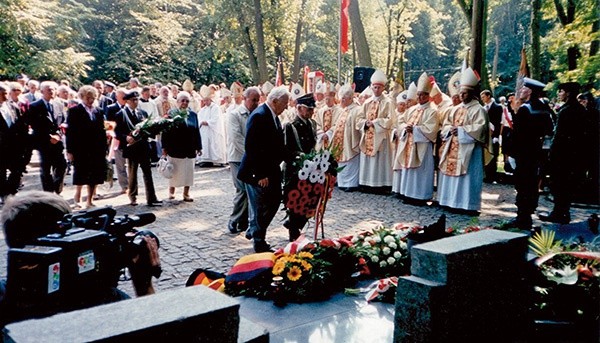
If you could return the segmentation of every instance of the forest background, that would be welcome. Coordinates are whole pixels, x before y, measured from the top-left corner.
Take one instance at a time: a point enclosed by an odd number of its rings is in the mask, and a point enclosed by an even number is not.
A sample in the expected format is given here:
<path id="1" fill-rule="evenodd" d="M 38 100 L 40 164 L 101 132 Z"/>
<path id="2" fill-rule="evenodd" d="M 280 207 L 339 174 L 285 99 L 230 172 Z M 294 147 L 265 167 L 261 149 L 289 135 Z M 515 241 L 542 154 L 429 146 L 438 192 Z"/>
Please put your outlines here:
<path id="1" fill-rule="evenodd" d="M 326 79 L 337 83 L 338 67 L 337 58 L 341 0 L 16 0 L 0 0 L 0 79 L 12 79 L 22 72 L 35 79 L 70 80 L 74 87 L 99 79 L 120 83 L 137 76 L 143 84 L 156 81 L 179 84 L 189 77 L 196 85 L 238 81 L 245 85 L 256 84 L 269 80 L 274 84 L 278 58 L 282 57 L 286 84 L 290 81 L 302 83 L 304 67 L 324 72 Z M 406 82 L 415 81 L 423 71 L 434 76 L 445 89 L 448 80 L 466 58 L 479 67 L 484 87 L 493 89 L 497 97 L 515 89 L 522 48 L 526 50 L 531 76 L 549 84 L 551 89 L 565 81 L 577 81 L 593 92 L 600 90 L 600 0 L 349 0 L 349 50 L 341 58 L 341 83 L 352 82 L 353 66 L 372 66 L 385 71 L 390 80 L 405 78 Z"/>

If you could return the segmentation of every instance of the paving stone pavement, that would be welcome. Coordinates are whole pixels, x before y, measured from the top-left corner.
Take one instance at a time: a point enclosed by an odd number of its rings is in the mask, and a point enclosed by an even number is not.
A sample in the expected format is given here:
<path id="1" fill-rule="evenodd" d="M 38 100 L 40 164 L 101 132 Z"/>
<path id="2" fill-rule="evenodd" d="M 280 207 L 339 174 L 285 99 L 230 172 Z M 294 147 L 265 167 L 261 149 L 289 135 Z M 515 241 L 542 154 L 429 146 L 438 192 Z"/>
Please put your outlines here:
<path id="1" fill-rule="evenodd" d="M 127 195 L 119 195 L 120 188 L 117 183 L 109 189 L 106 184 L 99 187 L 99 193 L 105 197 L 95 202 L 97 206 L 113 206 L 117 211 L 117 215 L 153 212 L 156 216 L 156 221 L 146 226 L 160 237 L 160 256 L 164 273 L 155 284 L 158 291 L 184 286 L 189 275 L 197 268 L 205 268 L 225 273 L 242 256 L 253 252 L 251 242 L 246 239 L 243 234 L 233 235 L 228 232 L 227 227 L 234 191 L 229 167 L 203 168 L 195 167 L 195 183 L 190 192 L 195 202 L 182 202 L 181 189 L 177 189 L 176 200 L 168 201 L 168 182 L 153 169 L 155 186 L 159 199 L 165 200 L 162 207 L 145 207 L 145 194 L 140 171 L 140 194 L 138 198 L 139 206 L 131 207 Z M 481 214 L 477 217 L 450 213 L 438 207 L 420 207 L 404 204 L 394 197 L 356 192 L 348 193 L 336 189 L 328 204 L 324 220 L 326 237 L 334 238 L 356 233 L 380 225 L 390 225 L 401 222 L 426 225 L 434 222 L 443 214 L 447 214 L 447 226 L 462 227 L 473 224 L 484 226 L 495 226 L 516 216 L 515 193 L 513 185 L 493 184 L 484 184 Z M 287 243 L 288 233 L 282 224 L 286 212 L 280 210 L 267 231 L 267 240 L 275 247 L 282 247 Z M 38 167 L 30 167 L 24 178 L 25 190 L 41 189 Z M 0 231 L 0 278 L 6 278 L 6 244 Z M 572 213 L 573 221 L 581 221 L 599 210 L 592 208 L 573 208 Z M 71 176 L 67 176 L 65 189 L 62 195 L 72 203 L 73 190 Z M 545 196 L 541 196 L 538 211 L 548 211 L 553 205 Z M 133 291 L 129 281 L 121 284 L 120 288 L 133 296 Z M 311 220 L 305 230 L 312 236 L 315 222 Z M 534 226 L 543 224 L 534 216 Z"/>

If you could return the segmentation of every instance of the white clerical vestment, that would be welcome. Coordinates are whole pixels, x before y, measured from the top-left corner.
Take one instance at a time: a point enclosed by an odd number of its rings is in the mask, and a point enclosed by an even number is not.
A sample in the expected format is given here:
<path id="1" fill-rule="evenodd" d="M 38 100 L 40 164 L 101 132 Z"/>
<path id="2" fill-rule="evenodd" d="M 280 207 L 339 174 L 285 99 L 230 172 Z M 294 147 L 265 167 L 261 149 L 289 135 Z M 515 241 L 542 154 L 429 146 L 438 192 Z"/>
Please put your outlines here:
<path id="1" fill-rule="evenodd" d="M 357 129 L 361 132 L 360 149 L 361 150 L 359 179 L 360 185 L 371 187 L 392 187 L 392 164 L 393 158 L 390 146 L 390 141 L 391 131 L 394 125 L 395 120 L 394 116 L 395 112 L 393 102 L 390 98 L 383 96 L 369 98 L 364 104 L 356 123 Z M 366 125 L 369 120 L 373 125 L 369 127 Z"/>
<path id="2" fill-rule="evenodd" d="M 448 113 L 444 121 L 441 132 L 443 143 L 440 149 L 440 155 L 438 191 L 438 199 L 440 205 L 458 209 L 472 210 L 479 211 L 481 207 L 481 198 L 483 178 L 483 148 L 487 143 L 487 137 L 489 132 L 487 115 L 484 109 L 475 99 L 467 104 L 461 104 L 452 108 Z M 453 127 L 457 127 L 457 134 L 453 136 L 450 132 Z"/>
<path id="3" fill-rule="evenodd" d="M 362 108 L 355 103 L 353 103 L 344 108 L 340 106 L 340 114 L 332 129 L 333 133 L 331 140 L 331 146 L 339 153 L 336 157 L 340 167 L 344 168 L 338 173 L 337 182 L 339 187 L 346 188 L 354 188 L 359 186 L 360 156 L 359 158 L 360 150 L 359 145 L 361 136 L 360 132 L 356 127 L 356 120 L 362 110 Z"/>
<path id="4" fill-rule="evenodd" d="M 199 124 L 205 121 L 209 124 L 207 125 L 201 125 L 199 129 L 202 143 L 202 154 L 199 158 L 199 162 L 210 162 L 218 164 L 224 164 L 226 160 L 226 144 L 224 128 L 224 119 L 218 106 L 213 101 L 211 104 L 202 108 L 198 114 L 198 120 Z"/>
<path id="5" fill-rule="evenodd" d="M 422 105 L 415 105 L 405 112 L 404 123 L 399 126 L 399 142 L 398 151 L 394 163 L 394 169 L 402 169 L 402 174 L 401 179 L 400 194 L 410 198 L 421 200 L 428 200 L 433 197 L 434 175 L 433 144 L 436 140 L 439 129 L 437 111 L 432 107 L 430 101 Z M 408 132 L 406 129 L 411 124 L 413 128 L 412 132 Z"/>

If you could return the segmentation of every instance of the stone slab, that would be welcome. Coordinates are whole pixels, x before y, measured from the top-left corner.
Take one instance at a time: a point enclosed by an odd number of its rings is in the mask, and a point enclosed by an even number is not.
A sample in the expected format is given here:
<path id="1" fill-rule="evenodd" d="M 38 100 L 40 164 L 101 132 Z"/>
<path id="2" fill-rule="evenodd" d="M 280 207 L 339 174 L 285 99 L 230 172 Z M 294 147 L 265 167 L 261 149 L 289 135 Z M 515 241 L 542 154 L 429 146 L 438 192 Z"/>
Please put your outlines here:
<path id="1" fill-rule="evenodd" d="M 451 284 L 455 282 L 461 283 L 467 280 L 476 282 L 488 273 L 514 273 L 523 271 L 522 266 L 525 262 L 528 249 L 528 235 L 498 230 L 484 230 L 482 231 L 451 237 L 417 245 L 411 249 L 411 275 L 441 283 Z"/>
<path id="2" fill-rule="evenodd" d="M 444 321 L 444 309 L 447 299 L 446 288 L 444 284 L 428 280 L 414 276 L 407 276 L 398 278 L 398 285 L 396 295 L 394 337 L 394 342 L 425 342 L 432 341 L 434 334 L 447 331 Z"/>
<path id="3" fill-rule="evenodd" d="M 7 325 L 4 330 L 6 342 L 29 342 L 91 342 L 95 341 L 112 342 L 157 341 L 171 342 L 180 341 L 211 342 L 238 342 L 239 312 L 239 303 L 232 298 L 203 286 L 197 286 L 162 292 L 149 296 L 127 300 L 82 310 L 59 314 L 47 318 L 30 320 Z"/>

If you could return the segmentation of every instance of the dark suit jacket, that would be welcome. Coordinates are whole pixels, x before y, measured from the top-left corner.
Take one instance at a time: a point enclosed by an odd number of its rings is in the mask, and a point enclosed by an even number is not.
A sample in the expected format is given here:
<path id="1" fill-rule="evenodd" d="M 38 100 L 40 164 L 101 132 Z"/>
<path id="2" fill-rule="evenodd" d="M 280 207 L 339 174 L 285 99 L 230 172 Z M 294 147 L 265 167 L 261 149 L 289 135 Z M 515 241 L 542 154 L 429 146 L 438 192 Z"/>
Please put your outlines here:
<path id="1" fill-rule="evenodd" d="M 47 149 L 53 146 L 58 149 L 63 149 L 63 145 L 60 141 L 54 145 L 50 143 L 50 134 L 56 134 L 61 135 L 59 118 L 56 117 L 52 119 L 48 111 L 44 100 L 40 99 L 30 104 L 26 117 L 27 117 L 32 130 L 32 137 L 34 148 L 43 153 Z"/>
<path id="2" fill-rule="evenodd" d="M 104 111 L 105 119 L 105 120 L 110 121 L 116 121 L 117 113 L 121 110 L 121 106 L 117 103 L 113 103 L 105 108 L 105 113 Z"/>
<path id="3" fill-rule="evenodd" d="M 246 183 L 256 185 L 261 178 L 269 177 L 269 183 L 274 182 L 281 182 L 281 172 L 280 165 L 284 158 L 284 149 L 283 134 L 281 129 L 277 128 L 271 111 L 265 104 L 261 104 L 250 116 L 247 123 L 247 134 L 245 140 L 245 153 L 242 159 L 237 178 Z"/>
<path id="4" fill-rule="evenodd" d="M 123 151 L 123 156 L 127 158 L 138 159 L 144 159 L 149 158 L 150 148 L 147 137 L 142 138 L 133 144 L 129 145 L 127 143 L 126 137 L 131 134 L 135 127 L 135 125 L 141 122 L 131 111 L 126 105 L 125 107 L 116 114 L 115 123 L 116 121 L 115 134 L 120 143 L 118 148 Z M 139 112 L 144 119 L 148 117 L 148 114 L 139 108 L 135 111 Z"/>
<path id="5" fill-rule="evenodd" d="M 94 120 L 92 121 L 83 104 L 80 104 L 68 110 L 68 120 L 67 118 L 68 127 L 66 133 L 66 146 L 67 152 L 72 153 L 77 158 L 86 158 L 86 156 L 95 156 L 99 155 L 103 158 L 106 151 L 107 142 L 104 127 L 104 120 L 100 108 L 93 108 Z"/>
<path id="6" fill-rule="evenodd" d="M 197 150 L 201 150 L 202 148 L 198 123 L 197 114 L 190 110 L 185 124 L 181 123 L 182 124 L 162 133 L 161 136 L 162 149 L 166 151 L 169 156 L 177 158 L 195 158 Z M 170 115 L 174 111 L 170 111 Z"/>
<path id="7" fill-rule="evenodd" d="M 0 149 L 2 156 L 0 163 L 5 165 L 22 162 L 24 154 L 26 150 L 28 137 L 28 125 L 19 108 L 14 103 L 9 103 L 7 104 L 15 115 L 14 121 L 10 128 L 3 117 L 0 116 Z"/>
<path id="8" fill-rule="evenodd" d="M 495 102 L 492 102 L 492 103 L 488 111 L 488 117 L 490 122 L 494 125 L 494 129 L 492 133 L 492 137 L 495 138 L 499 137 L 500 133 L 502 115 L 503 115 L 503 107 Z"/>

